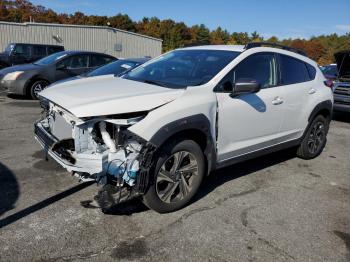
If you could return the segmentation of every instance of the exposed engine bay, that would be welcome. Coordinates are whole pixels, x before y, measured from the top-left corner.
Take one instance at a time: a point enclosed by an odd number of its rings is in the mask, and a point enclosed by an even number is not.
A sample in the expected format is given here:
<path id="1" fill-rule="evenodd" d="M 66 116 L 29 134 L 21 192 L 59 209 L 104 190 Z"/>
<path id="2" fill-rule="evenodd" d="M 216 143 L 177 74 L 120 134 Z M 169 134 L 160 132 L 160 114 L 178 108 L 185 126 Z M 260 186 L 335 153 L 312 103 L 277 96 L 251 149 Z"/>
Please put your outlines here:
<path id="1" fill-rule="evenodd" d="M 144 193 L 148 180 L 148 171 L 150 167 L 150 159 L 152 155 L 153 147 L 147 142 L 128 131 L 128 127 L 136 123 L 144 118 L 146 114 L 144 112 L 105 117 L 94 117 L 86 119 L 79 119 L 67 111 L 52 103 L 48 103 L 42 104 L 44 109 L 43 116 L 35 125 L 35 130 L 36 138 L 46 151 L 53 158 L 69 171 L 83 181 L 89 181 L 94 180 L 105 189 L 108 189 L 107 194 L 109 198 L 114 195 L 112 203 L 105 203 L 106 199 L 101 200 L 104 206 L 109 206 L 123 201 L 137 195 Z M 106 191 L 101 194 L 106 196 Z"/>

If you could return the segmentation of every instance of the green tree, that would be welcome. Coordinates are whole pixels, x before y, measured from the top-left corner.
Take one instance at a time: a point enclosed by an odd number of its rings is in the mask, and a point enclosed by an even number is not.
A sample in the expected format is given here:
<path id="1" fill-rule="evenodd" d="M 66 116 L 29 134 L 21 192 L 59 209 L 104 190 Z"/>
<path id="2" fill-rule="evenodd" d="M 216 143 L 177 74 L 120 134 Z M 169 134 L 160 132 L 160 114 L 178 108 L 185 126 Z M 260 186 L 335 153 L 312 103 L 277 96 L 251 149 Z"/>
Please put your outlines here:
<path id="1" fill-rule="evenodd" d="M 265 41 L 272 43 L 278 43 L 279 41 L 277 37 L 275 36 L 273 36 L 269 38 Z"/>
<path id="2" fill-rule="evenodd" d="M 199 24 L 201 25 L 196 25 L 192 26 L 190 30 L 191 38 L 190 43 L 192 44 L 201 45 L 205 45 L 210 43 L 210 32 L 208 28 L 203 24 Z"/>
<path id="3" fill-rule="evenodd" d="M 220 27 L 218 27 L 218 28 L 210 33 L 210 43 L 215 45 L 220 45 L 228 43 L 230 39 L 230 35 L 227 30 L 224 30 Z"/>
<path id="4" fill-rule="evenodd" d="M 231 41 L 236 43 L 240 45 L 244 45 L 250 42 L 251 40 L 247 32 L 243 32 L 237 33 L 239 32 L 235 32 L 231 34 Z"/>
<path id="5" fill-rule="evenodd" d="M 136 31 L 136 27 L 134 22 L 133 21 L 128 15 L 119 13 L 115 16 L 109 17 L 108 20 L 109 24 L 110 22 L 110 26 L 116 28 L 129 31 L 134 32 Z"/>

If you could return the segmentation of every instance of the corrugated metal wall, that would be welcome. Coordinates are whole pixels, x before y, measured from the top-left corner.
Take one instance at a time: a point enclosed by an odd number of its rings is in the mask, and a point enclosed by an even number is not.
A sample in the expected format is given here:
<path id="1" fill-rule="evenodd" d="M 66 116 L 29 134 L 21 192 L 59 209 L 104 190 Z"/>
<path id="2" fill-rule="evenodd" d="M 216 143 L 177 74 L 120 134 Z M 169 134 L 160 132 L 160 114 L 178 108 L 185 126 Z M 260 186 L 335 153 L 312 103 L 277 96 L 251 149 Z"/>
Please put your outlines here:
<path id="1" fill-rule="evenodd" d="M 100 52 L 109 54 L 118 57 L 138 57 L 149 56 L 154 57 L 161 54 L 162 44 L 162 40 L 128 32 L 121 30 L 107 27 L 87 26 L 66 25 L 33 23 L 25 23 L 21 24 L 17 23 L 0 22 L 0 51 L 4 49 L 8 43 L 15 42 L 28 43 L 51 44 L 63 45 L 66 50 L 83 50 Z M 121 45 L 121 51 L 116 51 L 116 45 Z M 61 39 L 61 42 L 55 39 Z"/>

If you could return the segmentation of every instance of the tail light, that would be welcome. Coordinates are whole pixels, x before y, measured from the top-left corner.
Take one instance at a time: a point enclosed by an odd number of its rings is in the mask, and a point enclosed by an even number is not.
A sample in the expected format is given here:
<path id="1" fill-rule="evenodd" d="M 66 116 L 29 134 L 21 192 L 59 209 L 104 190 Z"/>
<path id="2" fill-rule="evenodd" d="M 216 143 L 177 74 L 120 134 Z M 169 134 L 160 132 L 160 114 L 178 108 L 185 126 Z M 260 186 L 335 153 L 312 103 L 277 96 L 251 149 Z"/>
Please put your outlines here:
<path id="1" fill-rule="evenodd" d="M 332 88 L 333 88 L 334 83 L 333 82 L 333 81 L 329 79 L 325 81 L 324 82 L 324 83 L 327 87 Z"/>

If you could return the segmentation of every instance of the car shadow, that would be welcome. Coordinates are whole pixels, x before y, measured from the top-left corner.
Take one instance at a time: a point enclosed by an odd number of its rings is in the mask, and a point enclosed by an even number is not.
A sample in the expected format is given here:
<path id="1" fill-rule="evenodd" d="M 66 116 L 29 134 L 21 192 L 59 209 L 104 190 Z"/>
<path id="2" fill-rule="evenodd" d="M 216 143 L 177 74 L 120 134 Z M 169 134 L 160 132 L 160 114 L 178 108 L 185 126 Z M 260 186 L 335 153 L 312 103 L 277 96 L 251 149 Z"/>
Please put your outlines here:
<path id="1" fill-rule="evenodd" d="M 278 164 L 296 157 L 295 151 L 296 152 L 295 148 L 285 150 L 270 154 L 257 158 L 223 168 L 215 171 L 205 178 L 198 192 L 188 205 L 190 205 L 205 197 L 217 188 L 228 182 L 230 182 L 236 179 L 250 174 L 255 172 Z M 135 199 L 116 205 L 106 212 L 106 214 L 111 215 L 125 215 L 129 216 L 135 213 L 141 213 L 145 211 L 150 210 L 138 199 Z M 246 193 L 244 192 L 237 195 L 242 195 Z"/>
<path id="2" fill-rule="evenodd" d="M 0 162 L 0 217 L 6 213 L 7 211 L 12 210 L 15 206 L 15 204 L 18 199 L 20 192 L 20 190 L 19 185 L 14 173 L 8 168 Z"/>
<path id="3" fill-rule="evenodd" d="M 332 120 L 334 121 L 338 121 L 348 123 L 350 123 L 350 113 L 344 112 L 333 112 Z"/>
<path id="4" fill-rule="evenodd" d="M 145 211 L 149 210 L 143 203 L 140 198 L 136 198 L 125 202 L 123 202 L 110 208 L 110 209 L 103 211 L 106 215 L 128 216 L 130 216 L 137 213 L 141 213 Z"/>
<path id="5" fill-rule="evenodd" d="M 255 172 L 278 164 L 294 158 L 296 157 L 296 152 L 295 148 L 291 148 L 284 150 L 269 154 L 250 160 L 245 161 L 237 164 L 231 165 L 213 172 L 205 179 L 199 191 L 191 202 L 195 202 L 206 196 L 217 188 L 228 182 L 250 174 Z"/>
<path id="6" fill-rule="evenodd" d="M 22 95 L 11 94 L 7 94 L 7 97 L 15 100 L 20 100 L 29 101 L 33 101 L 30 97 Z"/>
<path id="7" fill-rule="evenodd" d="M 266 111 L 266 105 L 264 101 L 258 96 L 255 94 L 243 94 L 236 97 L 231 95 L 231 98 L 240 100 L 246 103 L 252 107 L 257 111 L 261 113 L 267 112 Z"/>
<path id="8" fill-rule="evenodd" d="M 0 228 L 4 227 L 13 223 L 23 218 L 44 208 L 52 204 L 80 191 L 93 184 L 95 183 L 93 182 L 84 182 L 86 183 L 81 183 L 68 189 L 34 204 L 19 211 L 2 219 L 0 219 Z"/>

